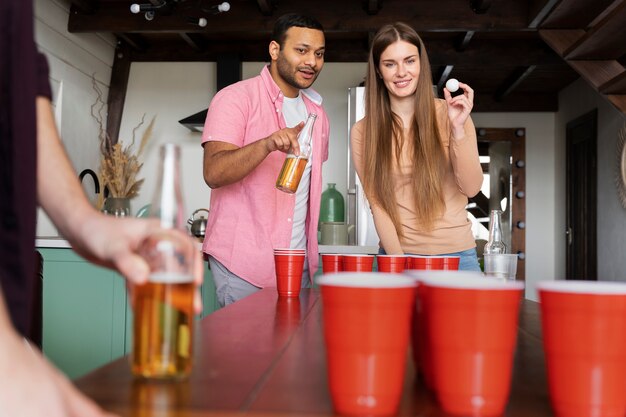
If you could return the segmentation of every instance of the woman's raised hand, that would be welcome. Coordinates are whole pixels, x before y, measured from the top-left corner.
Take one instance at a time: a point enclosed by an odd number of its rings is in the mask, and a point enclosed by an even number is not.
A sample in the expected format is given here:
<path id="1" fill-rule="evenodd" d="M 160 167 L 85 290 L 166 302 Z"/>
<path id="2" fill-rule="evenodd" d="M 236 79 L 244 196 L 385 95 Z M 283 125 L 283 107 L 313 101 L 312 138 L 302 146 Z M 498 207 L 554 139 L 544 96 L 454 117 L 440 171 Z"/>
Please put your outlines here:
<path id="1" fill-rule="evenodd" d="M 466 121 L 470 114 L 473 107 L 474 91 L 469 85 L 459 82 L 459 87 L 464 93 L 453 97 L 447 88 L 443 89 L 448 111 L 448 116 L 453 137 L 458 140 L 464 136 L 464 126 Z"/>

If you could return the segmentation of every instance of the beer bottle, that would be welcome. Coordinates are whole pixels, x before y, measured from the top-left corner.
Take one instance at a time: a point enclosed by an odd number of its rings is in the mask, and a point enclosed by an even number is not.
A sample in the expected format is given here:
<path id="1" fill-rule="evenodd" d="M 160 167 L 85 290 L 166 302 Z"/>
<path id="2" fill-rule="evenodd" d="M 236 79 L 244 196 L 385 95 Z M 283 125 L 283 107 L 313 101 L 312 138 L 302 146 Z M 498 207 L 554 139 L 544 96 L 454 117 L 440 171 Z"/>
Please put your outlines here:
<path id="1" fill-rule="evenodd" d="M 193 257 L 195 248 L 191 239 L 186 236 L 185 217 L 181 186 L 179 159 L 180 159 L 180 148 L 172 144 L 164 144 L 160 149 L 159 178 L 148 216 L 159 218 L 160 226 L 142 242 L 139 252 L 148 263 L 150 270 L 148 282 L 141 285 L 136 285 L 132 294 L 134 311 L 133 348 L 131 357 L 133 374 L 139 377 L 163 379 L 186 377 L 191 370 L 194 319 L 193 310 L 194 285 L 193 280 Z"/>
<path id="2" fill-rule="evenodd" d="M 276 188 L 284 192 L 292 194 L 296 192 L 303 173 L 311 153 L 311 146 L 314 124 L 317 117 L 315 113 L 310 113 L 304 126 L 298 136 L 298 140 L 300 147 L 300 154 L 297 156 L 292 153 L 287 154 L 283 165 L 276 182 Z"/>
<path id="3" fill-rule="evenodd" d="M 505 254 L 507 249 L 503 239 L 501 217 L 502 211 L 500 210 L 491 210 L 490 214 L 489 235 L 487 243 L 485 244 L 483 254 Z"/>

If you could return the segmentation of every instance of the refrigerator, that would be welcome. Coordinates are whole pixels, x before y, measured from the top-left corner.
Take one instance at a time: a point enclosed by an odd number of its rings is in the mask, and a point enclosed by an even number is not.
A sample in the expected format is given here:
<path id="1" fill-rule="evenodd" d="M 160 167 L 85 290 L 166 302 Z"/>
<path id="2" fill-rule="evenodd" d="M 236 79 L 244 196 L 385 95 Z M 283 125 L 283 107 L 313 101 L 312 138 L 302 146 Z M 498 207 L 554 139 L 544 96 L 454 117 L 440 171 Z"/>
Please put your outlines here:
<path id="1" fill-rule="evenodd" d="M 378 246 L 379 242 L 369 204 L 365 196 L 362 185 L 354 168 L 354 165 L 351 157 L 350 140 L 346 141 L 348 146 L 347 159 L 347 213 L 346 220 L 349 232 L 348 237 L 348 244 L 362 246 Z M 354 87 L 348 89 L 348 139 L 353 124 L 364 117 L 364 97 L 365 87 Z"/>

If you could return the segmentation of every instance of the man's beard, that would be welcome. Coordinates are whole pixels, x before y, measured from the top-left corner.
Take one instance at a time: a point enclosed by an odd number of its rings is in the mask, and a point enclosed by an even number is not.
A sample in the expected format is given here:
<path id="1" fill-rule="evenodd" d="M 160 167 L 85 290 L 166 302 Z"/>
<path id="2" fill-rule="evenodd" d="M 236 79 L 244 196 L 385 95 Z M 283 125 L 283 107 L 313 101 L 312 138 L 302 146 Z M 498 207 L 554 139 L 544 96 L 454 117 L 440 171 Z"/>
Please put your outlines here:
<path id="1" fill-rule="evenodd" d="M 314 71 L 314 75 L 311 80 L 307 80 L 303 83 L 298 82 L 295 76 L 292 72 L 292 68 L 286 60 L 280 55 L 277 61 L 277 67 L 278 73 L 283 80 L 288 84 L 293 87 L 299 89 L 305 89 L 311 86 L 316 79 L 318 74 L 318 72 L 311 69 L 311 71 Z"/>

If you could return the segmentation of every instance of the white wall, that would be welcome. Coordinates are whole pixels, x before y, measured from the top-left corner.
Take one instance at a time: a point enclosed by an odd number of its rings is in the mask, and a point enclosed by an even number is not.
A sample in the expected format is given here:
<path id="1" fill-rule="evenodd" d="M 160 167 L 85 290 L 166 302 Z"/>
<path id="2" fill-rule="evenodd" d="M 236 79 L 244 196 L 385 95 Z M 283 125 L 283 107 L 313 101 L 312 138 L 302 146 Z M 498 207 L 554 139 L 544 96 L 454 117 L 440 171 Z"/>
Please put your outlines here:
<path id="1" fill-rule="evenodd" d="M 614 180 L 619 170 L 619 156 L 617 152 L 618 131 L 626 121 L 626 116 L 617 110 L 605 99 L 597 93 L 584 81 L 580 80 L 561 91 L 559 97 L 560 109 L 556 119 L 556 152 L 557 156 L 556 165 L 557 172 L 555 201 L 557 202 L 557 217 L 554 225 L 558 233 L 565 230 L 565 190 L 566 180 L 565 176 L 566 154 L 566 126 L 568 122 L 596 108 L 598 109 L 597 153 L 597 238 L 598 280 L 619 281 L 626 281 L 626 259 L 624 255 L 626 251 L 626 210 L 620 205 Z M 557 250 L 557 278 L 566 278 L 566 259 L 564 239 L 561 237 Z"/>
<path id="2" fill-rule="evenodd" d="M 514 128 L 521 127 L 526 129 L 526 278 L 526 297 L 536 300 L 534 286 L 537 281 L 546 279 L 555 280 L 556 244 L 556 231 L 554 226 L 556 213 L 555 188 L 555 141 L 554 137 L 555 125 L 555 113 L 476 113 L 472 115 L 476 127 L 495 128 Z"/>
<path id="3" fill-rule="evenodd" d="M 69 0 L 35 0 L 35 39 L 39 49 L 46 55 L 50 68 L 50 81 L 53 93 L 53 102 L 61 136 L 65 146 L 69 150 L 69 157 L 78 175 L 83 169 L 90 168 L 97 172 L 100 155 L 98 145 L 98 128 L 96 122 L 90 115 L 90 107 L 95 101 L 97 96 L 92 87 L 92 74 L 94 75 L 106 101 L 114 54 L 115 40 L 112 35 L 84 34 L 71 34 L 67 32 L 67 26 L 69 14 Z M 58 236 L 58 232 L 41 209 L 38 218 L 37 237 Z M 93 181 L 87 177 L 84 188 L 90 200 L 95 200 Z M 62 101 L 58 100 L 62 89 Z"/>
<path id="4" fill-rule="evenodd" d="M 216 63 L 175 63 L 132 63 L 130 72 L 126 97 L 120 129 L 120 141 L 127 144 L 132 138 L 132 130 L 140 121 L 145 112 L 147 122 L 156 115 L 153 135 L 143 156 L 144 165 L 139 176 L 146 178 L 139 195 L 131 201 L 131 210 L 135 212 L 144 205 L 150 203 L 156 186 L 158 165 L 158 148 L 160 144 L 170 142 L 181 146 L 183 190 L 186 209 L 189 215 L 198 208 L 208 208 L 209 202 L 210 190 L 203 180 L 202 167 L 203 150 L 200 144 L 201 134 L 191 131 L 177 121 L 192 114 L 205 109 L 215 93 L 216 77 Z M 136 140 L 140 139 L 143 129 L 139 129 Z"/>

